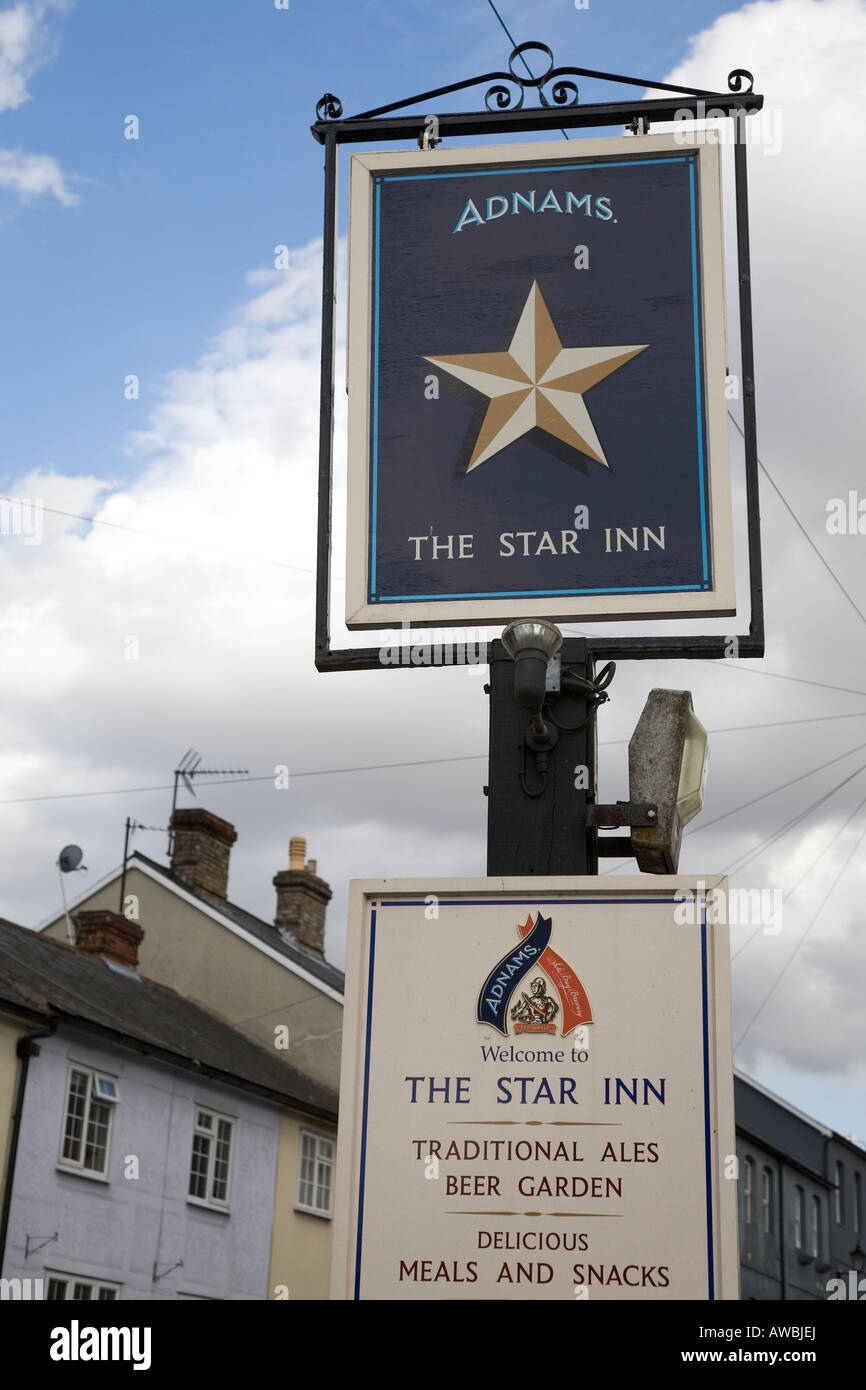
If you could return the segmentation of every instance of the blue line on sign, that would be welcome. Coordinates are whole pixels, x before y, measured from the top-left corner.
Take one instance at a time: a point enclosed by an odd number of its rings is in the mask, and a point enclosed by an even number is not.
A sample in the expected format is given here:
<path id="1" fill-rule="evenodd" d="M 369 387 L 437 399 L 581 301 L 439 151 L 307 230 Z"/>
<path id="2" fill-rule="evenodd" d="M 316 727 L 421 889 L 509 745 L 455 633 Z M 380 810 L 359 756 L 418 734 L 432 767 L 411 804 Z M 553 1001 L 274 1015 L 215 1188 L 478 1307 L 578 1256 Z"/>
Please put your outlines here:
<path id="1" fill-rule="evenodd" d="M 701 590 L 704 586 L 700 584 L 688 585 L 648 586 L 633 589 L 619 588 L 534 590 L 520 591 L 488 591 L 434 595 L 430 594 L 377 596 L 375 602 L 426 602 L 447 601 L 451 599 L 480 598 L 555 596 L 560 595 L 649 593 L 654 592 L 688 592 Z"/>
<path id="2" fill-rule="evenodd" d="M 371 599 L 376 595 L 376 568 L 377 546 L 376 531 L 377 523 L 378 467 L 378 392 L 379 370 L 379 301 L 380 281 L 379 248 L 380 182 L 376 182 L 376 193 L 374 237 L 375 259 L 375 297 L 374 320 L 373 369 L 373 431 L 372 450 L 371 549 Z"/>
<path id="3" fill-rule="evenodd" d="M 372 1021 L 373 983 L 375 950 L 376 908 L 371 909 L 371 920 L 368 977 L 368 993 L 363 1098 L 360 1163 L 359 1176 L 359 1198 L 356 1249 L 356 1267 L 354 1297 L 356 1301 L 360 1299 L 360 1287 L 363 1227 L 366 1150 L 371 1049 L 370 1045 Z"/>
<path id="4" fill-rule="evenodd" d="M 702 366 L 700 355 L 700 337 L 696 221 L 695 161 L 693 156 L 690 162 L 689 172 L 690 180 L 691 236 L 695 369 L 696 403 L 699 474 L 703 576 L 705 583 L 708 578 L 707 533 L 704 479 L 703 423 L 702 412 L 701 386 Z"/>
<path id="5" fill-rule="evenodd" d="M 704 907 L 702 911 L 701 932 L 702 1011 L 703 1070 L 704 1074 L 705 1148 L 707 1238 L 708 1262 L 708 1300 L 715 1301 L 712 1198 L 713 1194 L 712 1169 L 712 1148 L 710 1098 L 709 1057 L 708 987 L 707 974 L 707 939 L 706 912 Z"/>
<path id="6" fill-rule="evenodd" d="M 456 899 L 440 900 L 440 906 L 488 906 L 507 905 L 522 906 L 529 902 L 541 905 L 561 904 L 584 905 L 609 905 L 614 901 L 624 901 L 620 895 L 598 898 L 569 898 L 560 896 L 552 898 L 535 897 L 529 894 L 521 898 L 488 900 L 484 899 Z M 677 904 L 679 899 L 672 897 L 659 897 L 655 898 L 625 899 L 629 904 L 650 905 Z M 381 901 L 378 906 L 383 909 L 392 906 L 410 907 L 414 906 L 423 907 L 427 905 L 424 900 L 409 899 Z"/>
<path id="7" fill-rule="evenodd" d="M 565 170 L 620 167 L 625 164 L 632 166 L 679 162 L 684 162 L 689 156 L 660 157 L 655 159 L 633 160 L 625 156 L 619 160 L 603 161 L 590 160 L 582 163 L 555 164 L 549 166 L 537 165 L 528 160 L 525 164 L 506 165 L 493 169 L 480 169 L 463 172 L 449 171 L 411 175 L 380 175 L 380 182 L 414 181 L 442 178 L 459 178 L 493 176 L 500 176 L 505 173 L 528 172 L 557 172 Z"/>

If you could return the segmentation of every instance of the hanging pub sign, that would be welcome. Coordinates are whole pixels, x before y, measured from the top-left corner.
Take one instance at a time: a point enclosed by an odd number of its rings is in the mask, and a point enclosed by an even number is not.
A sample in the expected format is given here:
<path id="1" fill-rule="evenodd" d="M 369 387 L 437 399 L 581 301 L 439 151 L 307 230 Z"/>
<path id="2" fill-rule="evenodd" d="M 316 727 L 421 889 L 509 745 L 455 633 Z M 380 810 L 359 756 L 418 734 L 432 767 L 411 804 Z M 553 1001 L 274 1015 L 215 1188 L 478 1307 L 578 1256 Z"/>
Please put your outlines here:
<path id="1" fill-rule="evenodd" d="M 500 623 L 519 617 L 623 619 L 732 614 L 735 607 L 725 384 L 726 357 L 719 146 L 710 132 L 698 144 L 667 135 L 352 156 L 350 181 L 348 519 L 347 624 L 351 629 L 416 624 Z"/>
<path id="2" fill-rule="evenodd" d="M 653 880 L 578 878 L 354 882 L 350 904 L 332 1296 L 341 1299 L 715 1300 L 739 1298 L 726 882 L 662 876 Z"/>

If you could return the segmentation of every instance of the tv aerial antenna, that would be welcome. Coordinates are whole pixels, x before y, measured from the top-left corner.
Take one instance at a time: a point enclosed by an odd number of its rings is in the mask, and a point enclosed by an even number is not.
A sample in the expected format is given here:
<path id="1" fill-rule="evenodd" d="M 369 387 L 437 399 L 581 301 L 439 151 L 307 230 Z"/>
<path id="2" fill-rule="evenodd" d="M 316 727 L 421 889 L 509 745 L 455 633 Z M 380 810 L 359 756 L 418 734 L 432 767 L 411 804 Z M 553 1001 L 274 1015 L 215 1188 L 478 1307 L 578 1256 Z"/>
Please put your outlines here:
<path id="1" fill-rule="evenodd" d="M 189 748 L 180 760 L 174 772 L 174 783 L 172 803 L 168 832 L 168 856 L 172 856 L 174 845 L 174 836 L 173 825 L 179 786 L 181 782 L 188 792 L 195 798 L 193 779 L 197 776 L 245 776 L 249 774 L 249 769 L 210 769 L 201 767 L 201 756 L 196 750 Z"/>

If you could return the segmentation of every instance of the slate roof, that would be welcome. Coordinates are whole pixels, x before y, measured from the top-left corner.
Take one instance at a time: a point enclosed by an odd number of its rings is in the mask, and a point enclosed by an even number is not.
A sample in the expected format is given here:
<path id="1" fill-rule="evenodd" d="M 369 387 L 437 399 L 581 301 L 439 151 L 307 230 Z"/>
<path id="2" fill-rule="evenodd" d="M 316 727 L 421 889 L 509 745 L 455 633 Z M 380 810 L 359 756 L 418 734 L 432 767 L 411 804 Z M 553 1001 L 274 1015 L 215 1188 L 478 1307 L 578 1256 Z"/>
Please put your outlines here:
<path id="1" fill-rule="evenodd" d="M 172 886 L 181 889 L 241 927 L 260 941 L 341 994 L 344 993 L 345 980 L 342 972 L 319 955 L 285 939 L 279 933 L 273 924 L 266 922 L 227 900 L 210 893 L 191 883 L 165 866 L 136 851 L 128 860 L 128 867 L 134 867 L 135 860 L 140 860 Z"/>
<path id="2" fill-rule="evenodd" d="M 230 1084 L 239 1084 L 277 1102 L 335 1122 L 337 1113 L 336 1095 L 227 1023 L 162 985 L 113 969 L 102 960 L 0 918 L 0 1004 L 42 1016 L 53 1015 L 66 1022 L 107 1033 L 135 1049 Z"/>

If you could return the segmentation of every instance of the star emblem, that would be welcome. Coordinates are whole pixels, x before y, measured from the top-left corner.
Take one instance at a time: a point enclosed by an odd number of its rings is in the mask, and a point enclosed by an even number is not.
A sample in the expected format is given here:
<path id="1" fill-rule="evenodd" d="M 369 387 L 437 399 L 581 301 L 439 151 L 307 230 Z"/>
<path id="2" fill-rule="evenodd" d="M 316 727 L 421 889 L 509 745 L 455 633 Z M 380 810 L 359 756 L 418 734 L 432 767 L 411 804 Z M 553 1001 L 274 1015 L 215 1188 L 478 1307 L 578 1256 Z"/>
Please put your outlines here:
<path id="1" fill-rule="evenodd" d="M 423 358 L 491 399 L 466 471 L 471 471 L 537 426 L 605 467 L 609 466 L 583 398 L 583 394 L 651 345 L 563 348 L 537 281 L 533 283 L 507 351 Z"/>

